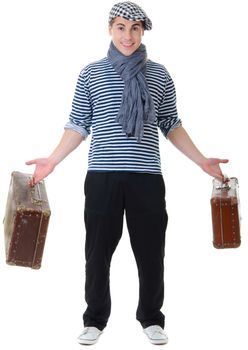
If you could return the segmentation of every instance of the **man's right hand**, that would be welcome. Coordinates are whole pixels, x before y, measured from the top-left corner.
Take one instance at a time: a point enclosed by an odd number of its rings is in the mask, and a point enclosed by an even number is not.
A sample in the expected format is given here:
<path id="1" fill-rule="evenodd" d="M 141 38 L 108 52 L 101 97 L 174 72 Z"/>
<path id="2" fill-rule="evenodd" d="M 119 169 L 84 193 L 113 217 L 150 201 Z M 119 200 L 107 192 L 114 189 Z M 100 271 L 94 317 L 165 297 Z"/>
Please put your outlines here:
<path id="1" fill-rule="evenodd" d="M 29 185 L 32 187 L 39 182 L 49 175 L 54 169 L 55 168 L 55 164 L 48 158 L 38 158 L 40 159 L 36 159 L 29 161 L 26 162 L 26 165 L 36 165 L 34 173 L 30 181 Z"/>
<path id="2" fill-rule="evenodd" d="M 37 183 L 42 180 L 50 174 L 54 169 L 57 164 L 58 164 L 69 154 L 85 139 L 82 135 L 75 131 L 70 129 L 66 129 L 58 145 L 53 152 L 48 158 L 40 158 L 36 159 L 26 162 L 26 165 L 36 165 L 34 173 L 30 182 L 30 186 L 34 186 Z"/>

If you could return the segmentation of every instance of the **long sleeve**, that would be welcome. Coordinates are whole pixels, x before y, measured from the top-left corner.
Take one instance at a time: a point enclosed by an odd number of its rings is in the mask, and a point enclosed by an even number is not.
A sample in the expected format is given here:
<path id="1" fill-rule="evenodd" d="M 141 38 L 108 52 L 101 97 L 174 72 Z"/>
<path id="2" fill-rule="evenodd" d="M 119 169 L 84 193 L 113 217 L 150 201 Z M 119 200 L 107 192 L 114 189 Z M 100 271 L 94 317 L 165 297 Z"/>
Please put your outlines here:
<path id="1" fill-rule="evenodd" d="M 85 69 L 81 71 L 77 83 L 73 100 L 72 104 L 72 108 L 69 119 L 65 126 L 65 129 L 71 129 L 79 133 L 86 138 L 90 134 L 91 130 L 92 120 L 92 111 L 90 95 L 89 90 L 89 78 L 90 74 L 89 69 L 85 68 Z"/>
<path id="2" fill-rule="evenodd" d="M 182 123 L 178 116 L 176 102 L 176 93 L 174 84 L 172 79 L 168 73 L 167 71 L 167 78 L 165 87 L 162 101 L 159 107 L 158 116 L 158 126 L 166 138 L 171 130 L 182 125 Z"/>

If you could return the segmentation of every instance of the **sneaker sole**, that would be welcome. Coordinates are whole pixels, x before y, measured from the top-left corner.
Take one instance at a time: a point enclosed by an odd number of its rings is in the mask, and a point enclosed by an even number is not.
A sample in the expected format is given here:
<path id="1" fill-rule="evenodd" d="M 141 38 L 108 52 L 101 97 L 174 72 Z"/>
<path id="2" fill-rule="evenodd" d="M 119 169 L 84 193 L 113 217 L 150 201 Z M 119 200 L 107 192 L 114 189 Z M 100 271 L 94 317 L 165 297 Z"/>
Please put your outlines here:
<path id="1" fill-rule="evenodd" d="M 85 340 L 78 338 L 78 343 L 82 345 L 93 345 L 98 342 L 99 338 L 102 333 L 97 337 L 97 338 L 93 340 L 90 340 L 84 339 Z"/>
<path id="2" fill-rule="evenodd" d="M 149 338 L 150 342 L 151 343 L 155 345 L 164 345 L 168 343 L 168 339 L 166 340 L 153 340 Z"/>
<path id="3" fill-rule="evenodd" d="M 84 340 L 78 339 L 78 343 L 82 345 L 94 345 L 96 342 L 97 344 L 98 338 L 94 340 Z"/>

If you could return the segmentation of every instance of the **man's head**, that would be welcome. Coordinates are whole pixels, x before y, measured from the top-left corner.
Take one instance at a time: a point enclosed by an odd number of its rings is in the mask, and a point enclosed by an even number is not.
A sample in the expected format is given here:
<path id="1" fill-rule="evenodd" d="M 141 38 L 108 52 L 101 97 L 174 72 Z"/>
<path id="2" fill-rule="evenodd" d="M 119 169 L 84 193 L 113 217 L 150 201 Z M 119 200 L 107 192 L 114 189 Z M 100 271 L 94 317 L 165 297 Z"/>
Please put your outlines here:
<path id="1" fill-rule="evenodd" d="M 144 33 L 144 30 L 150 30 L 152 27 L 152 23 L 144 11 L 137 5 L 133 3 L 128 1 L 129 2 L 121 2 L 114 5 L 111 10 L 109 16 L 109 32 L 112 38 L 112 40 L 115 46 L 123 55 L 128 56 L 138 49 L 141 43 L 142 37 Z"/>

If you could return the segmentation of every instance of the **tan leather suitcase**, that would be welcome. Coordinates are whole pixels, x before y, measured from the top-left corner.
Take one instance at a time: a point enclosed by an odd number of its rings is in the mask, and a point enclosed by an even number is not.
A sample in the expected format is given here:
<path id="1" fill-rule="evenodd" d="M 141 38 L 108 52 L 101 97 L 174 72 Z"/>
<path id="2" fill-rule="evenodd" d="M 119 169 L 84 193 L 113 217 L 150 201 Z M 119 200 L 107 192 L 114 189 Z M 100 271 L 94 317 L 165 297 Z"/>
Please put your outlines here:
<path id="1" fill-rule="evenodd" d="M 13 172 L 11 175 L 11 179 L 8 196 L 4 221 L 5 246 L 6 254 L 6 264 L 29 267 L 35 269 L 39 269 L 41 264 L 50 215 L 51 213 L 46 192 L 44 180 L 33 187 L 29 187 L 29 180 L 32 175 L 19 172 Z"/>
<path id="2" fill-rule="evenodd" d="M 239 188 L 238 182 L 237 178 L 233 177 L 223 182 L 221 182 L 216 179 L 213 180 L 213 187 L 211 199 L 212 222 L 213 230 L 213 244 L 215 248 L 234 248 L 239 247 L 241 243 L 240 228 L 240 208 L 238 188 Z"/>

